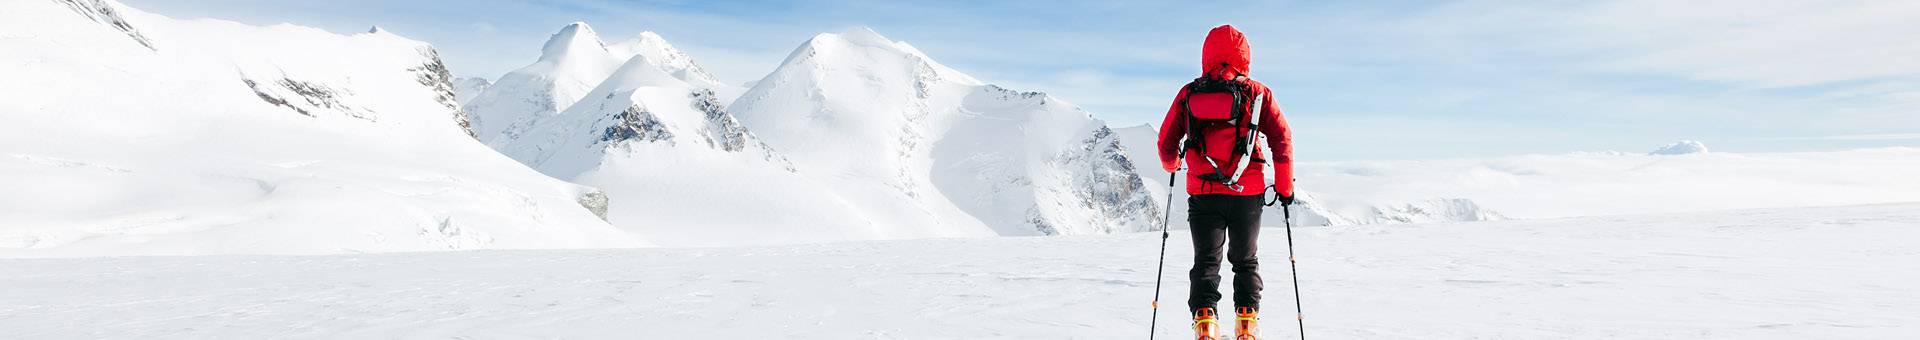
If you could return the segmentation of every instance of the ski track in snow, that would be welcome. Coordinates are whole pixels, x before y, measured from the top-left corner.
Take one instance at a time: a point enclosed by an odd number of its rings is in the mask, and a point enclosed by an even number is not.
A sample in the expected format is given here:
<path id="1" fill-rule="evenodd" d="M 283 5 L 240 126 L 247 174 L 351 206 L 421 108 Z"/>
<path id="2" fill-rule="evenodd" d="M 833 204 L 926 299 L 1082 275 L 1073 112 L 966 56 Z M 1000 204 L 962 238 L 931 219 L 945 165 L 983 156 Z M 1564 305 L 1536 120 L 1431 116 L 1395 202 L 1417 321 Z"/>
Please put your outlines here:
<path id="1" fill-rule="evenodd" d="M 12 338 L 793 338 L 844 339 L 945 338 L 1133 338 L 1146 333 L 1157 234 L 916 240 L 736 248 L 498 251 L 311 256 L 223 256 L 0 260 L 0 333 Z M 1469 223 L 1296 228 L 1309 333 L 1318 339 L 1885 339 L 1920 335 L 1920 266 L 1920 203 Z M 1294 337 L 1283 229 L 1264 229 L 1267 337 Z M 1160 334 L 1171 339 L 1186 336 L 1184 301 L 1189 238 L 1177 233 L 1170 241 Z"/>

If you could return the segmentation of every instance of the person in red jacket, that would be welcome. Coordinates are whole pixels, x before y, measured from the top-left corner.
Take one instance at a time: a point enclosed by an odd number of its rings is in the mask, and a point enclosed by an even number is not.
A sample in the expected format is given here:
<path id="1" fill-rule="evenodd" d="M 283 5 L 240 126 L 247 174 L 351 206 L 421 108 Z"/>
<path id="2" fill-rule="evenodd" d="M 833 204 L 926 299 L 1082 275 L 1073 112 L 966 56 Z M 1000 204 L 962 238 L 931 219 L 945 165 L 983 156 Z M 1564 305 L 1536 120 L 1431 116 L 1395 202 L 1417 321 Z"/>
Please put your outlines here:
<path id="1" fill-rule="evenodd" d="M 1189 195 L 1189 220 L 1194 248 L 1194 265 L 1189 274 L 1191 281 L 1189 306 L 1195 317 L 1195 328 L 1201 339 L 1215 339 L 1215 307 L 1222 296 L 1220 292 L 1222 251 L 1232 266 L 1237 339 L 1252 339 L 1263 285 L 1258 269 L 1256 247 L 1265 190 L 1271 187 L 1282 204 L 1293 204 L 1291 133 L 1268 87 L 1248 77 L 1251 50 L 1245 35 L 1228 24 L 1211 29 L 1203 44 L 1201 77 L 1180 90 L 1160 127 L 1157 149 L 1164 170 L 1177 173 L 1183 161 L 1187 167 L 1186 190 Z M 1266 164 L 1274 170 L 1272 186 L 1265 177 Z"/>

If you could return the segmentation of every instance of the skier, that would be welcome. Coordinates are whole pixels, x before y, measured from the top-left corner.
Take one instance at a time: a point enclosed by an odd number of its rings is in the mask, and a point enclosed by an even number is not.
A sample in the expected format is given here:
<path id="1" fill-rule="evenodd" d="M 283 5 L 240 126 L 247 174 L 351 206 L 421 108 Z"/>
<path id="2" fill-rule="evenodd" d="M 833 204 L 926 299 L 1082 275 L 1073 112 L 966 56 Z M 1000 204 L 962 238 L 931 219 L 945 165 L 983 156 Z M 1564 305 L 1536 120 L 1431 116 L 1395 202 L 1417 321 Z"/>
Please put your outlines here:
<path id="1" fill-rule="evenodd" d="M 1223 297 L 1219 291 L 1222 251 L 1232 267 L 1237 340 L 1254 340 L 1262 285 L 1255 253 L 1265 190 L 1272 187 L 1280 204 L 1293 204 L 1291 134 L 1267 86 L 1248 78 L 1251 50 L 1244 35 L 1229 24 L 1211 29 L 1203 44 L 1201 76 L 1179 91 L 1161 126 L 1157 146 L 1163 169 L 1177 173 L 1183 160 L 1187 167 L 1188 218 L 1195 254 L 1188 301 L 1199 340 L 1218 340 L 1216 303 Z M 1271 187 L 1263 175 L 1265 164 L 1275 169 Z M 1264 145 L 1271 155 L 1259 149 Z"/>

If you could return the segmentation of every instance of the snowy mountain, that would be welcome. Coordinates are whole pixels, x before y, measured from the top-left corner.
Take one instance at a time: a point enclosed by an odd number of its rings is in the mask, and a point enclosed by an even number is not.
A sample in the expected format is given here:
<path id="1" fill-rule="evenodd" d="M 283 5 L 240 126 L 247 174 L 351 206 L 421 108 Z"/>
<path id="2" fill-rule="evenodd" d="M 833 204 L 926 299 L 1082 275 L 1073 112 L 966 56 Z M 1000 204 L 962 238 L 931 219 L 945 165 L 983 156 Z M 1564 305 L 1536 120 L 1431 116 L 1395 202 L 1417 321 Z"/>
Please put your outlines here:
<path id="1" fill-rule="evenodd" d="M 650 57 L 638 54 L 580 101 L 555 117 L 543 120 L 516 137 L 497 141 L 502 152 L 549 175 L 605 190 L 612 201 L 611 221 L 619 227 L 664 245 L 697 246 L 817 242 L 898 237 L 902 235 L 877 232 L 856 208 L 838 199 L 833 190 L 797 173 L 791 163 L 760 141 L 723 108 L 712 90 L 687 83 Z"/>
<path id="2" fill-rule="evenodd" d="M 936 62 L 908 44 L 891 41 L 869 29 L 859 28 L 844 32 L 817 35 L 790 54 L 784 62 L 729 107 L 756 134 L 794 163 L 796 169 L 835 189 L 849 203 L 863 208 L 874 225 L 926 227 L 941 235 L 1007 235 L 1086 234 L 1151 230 L 1160 215 L 1112 131 L 1081 109 L 1044 93 L 1014 91 L 985 83 Z"/>
<path id="3" fill-rule="evenodd" d="M 702 88 L 727 93 L 731 92 L 691 60 L 688 56 L 669 45 L 655 33 L 645 32 L 634 38 L 620 43 L 609 45 L 586 23 L 576 21 L 557 32 L 544 44 L 540 58 L 534 63 L 503 75 L 470 101 L 466 102 L 464 108 L 471 113 L 478 138 L 492 146 L 499 147 L 503 141 L 516 138 L 544 120 L 554 117 L 580 100 L 635 56 L 644 56 L 673 77 Z"/>
<path id="4" fill-rule="evenodd" d="M 380 31 L 345 36 L 293 25 L 260 27 L 215 20 L 176 20 L 131 9 L 112 1 L 7 1 L 0 8 L 0 94 L 0 166 L 0 253 L 9 256 L 54 256 L 76 254 L 332 253 L 491 248 L 629 247 L 644 243 L 610 226 L 593 212 L 605 208 L 598 191 L 548 178 L 486 148 L 470 138 L 447 71 L 430 45 Z"/>
<path id="5" fill-rule="evenodd" d="M 833 55 L 829 57 L 794 57 L 749 92 L 757 97 L 722 106 L 717 81 L 652 33 L 605 48 L 612 55 L 631 55 L 625 64 L 557 113 L 522 112 L 526 125 L 488 140 L 494 148 L 549 175 L 605 190 L 613 203 L 610 220 L 622 228 L 664 245 L 731 245 L 929 237 L 1106 233 L 1148 230 L 1157 213 L 1109 129 L 1080 109 L 1038 93 L 1023 93 L 985 84 L 936 63 L 911 48 L 864 30 L 818 36 L 795 52 L 795 56 Z M 824 125 L 776 120 L 784 110 L 876 100 L 897 105 L 863 107 L 839 122 L 866 121 L 858 124 Z M 547 46 L 597 46 L 578 42 L 588 29 L 576 23 Z M 831 94 L 792 103 L 769 99 L 825 90 Z M 762 129 L 772 129 L 790 143 L 779 147 L 759 137 Z M 763 119 L 756 126 L 734 115 L 742 110 L 757 110 Z M 885 79 L 859 89 L 837 85 L 849 79 Z M 484 96 L 504 96 L 510 74 Z M 915 68 L 939 69 L 942 74 L 916 80 Z M 550 53 L 526 71 L 556 60 L 579 65 Z M 485 115 L 478 123 L 485 132 L 501 115 Z M 478 100 L 469 106 L 478 112 L 489 110 Z M 832 136 L 856 138 L 813 144 Z M 891 68 L 857 69 L 877 65 L 895 65 Z"/>
<path id="6" fill-rule="evenodd" d="M 491 86 L 492 82 L 484 78 L 464 77 L 454 79 L 452 84 L 457 102 L 464 107 L 466 103 L 469 103 Z"/>
<path id="7" fill-rule="evenodd" d="M 565 28 L 546 44 L 545 55 L 535 63 L 504 76 L 468 107 L 482 113 L 479 125 L 493 148 L 547 175 L 604 190 L 610 202 L 609 220 L 623 229 L 663 245 L 694 246 L 815 242 L 942 235 L 884 233 L 876 230 L 858 210 L 839 199 L 835 191 L 796 172 L 792 164 L 762 142 L 725 109 L 725 101 L 741 91 L 723 85 L 659 36 L 650 32 L 620 43 L 602 44 L 587 24 L 577 23 Z M 579 83 L 592 78 L 593 86 L 581 88 Z M 611 68 L 604 64 L 617 61 L 621 64 Z M 498 122 L 514 122 L 504 128 Z"/>
<path id="8" fill-rule="evenodd" d="M 1674 143 L 1669 144 L 1648 153 L 1648 155 L 1675 155 L 1698 154 L 1705 154 L 1709 152 L 1707 146 L 1702 142 L 1690 140 L 1682 140 Z"/>
<path id="9" fill-rule="evenodd" d="M 608 50 L 616 56 L 637 57 L 644 57 L 652 61 L 651 64 L 673 78 L 678 79 L 698 88 L 709 89 L 725 86 L 722 82 L 702 68 L 689 56 L 675 48 L 659 35 L 651 31 L 647 31 L 625 41 L 607 45 Z"/>

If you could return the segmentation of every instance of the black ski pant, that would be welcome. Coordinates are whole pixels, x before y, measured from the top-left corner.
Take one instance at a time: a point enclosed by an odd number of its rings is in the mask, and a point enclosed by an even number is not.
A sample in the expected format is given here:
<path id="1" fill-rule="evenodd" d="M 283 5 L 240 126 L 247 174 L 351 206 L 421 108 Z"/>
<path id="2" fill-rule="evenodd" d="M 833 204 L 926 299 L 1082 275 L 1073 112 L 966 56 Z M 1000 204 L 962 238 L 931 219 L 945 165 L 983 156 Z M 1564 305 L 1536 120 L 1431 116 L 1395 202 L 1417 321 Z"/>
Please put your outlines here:
<path id="1" fill-rule="evenodd" d="M 1257 243 L 1260 216 L 1264 205 L 1263 196 L 1197 195 L 1189 198 L 1189 220 L 1194 248 L 1194 264 L 1189 274 L 1191 282 L 1189 304 L 1191 310 L 1207 307 L 1215 307 L 1222 297 L 1219 288 L 1222 278 L 1220 273 L 1223 251 L 1226 259 L 1232 266 L 1233 277 L 1234 307 L 1258 308 L 1263 282 L 1258 272 Z"/>

